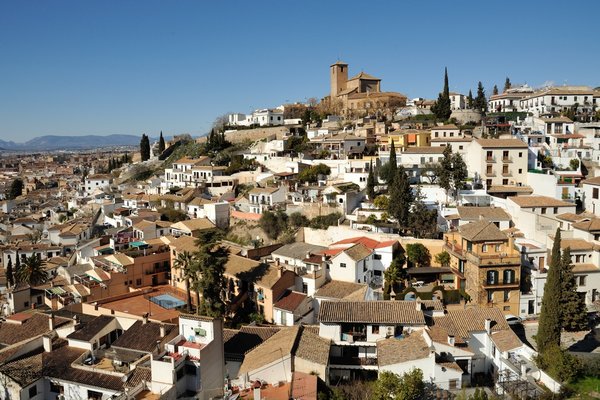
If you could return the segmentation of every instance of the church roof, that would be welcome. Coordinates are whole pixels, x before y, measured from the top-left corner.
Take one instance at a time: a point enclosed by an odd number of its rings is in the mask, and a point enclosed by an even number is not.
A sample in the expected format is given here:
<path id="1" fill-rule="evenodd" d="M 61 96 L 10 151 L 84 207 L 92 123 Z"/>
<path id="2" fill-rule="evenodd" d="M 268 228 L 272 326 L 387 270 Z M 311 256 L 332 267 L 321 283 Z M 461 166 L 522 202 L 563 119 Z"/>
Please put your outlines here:
<path id="1" fill-rule="evenodd" d="M 382 80 L 364 72 L 360 72 L 360 73 L 353 77 L 347 80 L 361 79 L 366 80 L 375 80 L 379 81 Z"/>

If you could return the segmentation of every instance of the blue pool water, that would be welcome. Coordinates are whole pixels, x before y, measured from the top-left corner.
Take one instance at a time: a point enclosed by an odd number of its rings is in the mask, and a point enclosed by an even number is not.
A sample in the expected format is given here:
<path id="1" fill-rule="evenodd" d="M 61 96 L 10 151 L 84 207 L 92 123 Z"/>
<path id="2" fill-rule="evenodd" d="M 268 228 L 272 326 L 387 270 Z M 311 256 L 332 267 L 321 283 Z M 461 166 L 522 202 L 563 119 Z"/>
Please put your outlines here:
<path id="1" fill-rule="evenodd" d="M 183 301 L 169 294 L 163 294 L 149 298 L 152 302 L 164 308 L 168 309 L 172 309 L 186 305 L 185 301 Z"/>

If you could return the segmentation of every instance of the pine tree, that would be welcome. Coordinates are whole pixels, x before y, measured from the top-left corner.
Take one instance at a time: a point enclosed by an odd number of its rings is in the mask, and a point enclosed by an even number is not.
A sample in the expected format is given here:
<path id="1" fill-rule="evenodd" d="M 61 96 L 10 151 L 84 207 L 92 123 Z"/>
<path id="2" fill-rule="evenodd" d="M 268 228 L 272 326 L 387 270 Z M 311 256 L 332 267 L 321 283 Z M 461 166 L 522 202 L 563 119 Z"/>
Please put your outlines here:
<path id="1" fill-rule="evenodd" d="M 474 100 L 471 89 L 469 92 L 467 98 L 467 107 L 470 109 L 472 109 L 474 105 Z"/>
<path id="2" fill-rule="evenodd" d="M 164 140 L 162 131 L 160 131 L 160 133 L 158 149 L 159 154 L 161 154 L 164 152 L 165 148 L 165 140 Z"/>
<path id="3" fill-rule="evenodd" d="M 499 92 L 498 89 L 497 85 L 494 85 L 493 90 L 493 95 L 498 95 Z"/>
<path id="4" fill-rule="evenodd" d="M 414 197 L 410 185 L 408 177 L 403 166 L 398 166 L 396 172 L 393 182 L 389 187 L 389 200 L 388 213 L 396 219 L 401 230 L 404 230 L 408 228 L 410 223 L 410 208 L 414 201 Z"/>
<path id="5" fill-rule="evenodd" d="M 375 180 L 375 176 L 373 168 L 372 161 L 371 162 L 369 166 L 369 169 L 366 188 L 367 188 L 367 194 L 371 202 L 374 200 L 375 196 L 375 187 L 376 183 Z"/>
<path id="6" fill-rule="evenodd" d="M 381 167 L 379 173 L 380 176 L 389 186 L 392 182 L 396 175 L 397 167 L 397 159 L 395 145 L 393 138 L 391 141 L 391 146 L 389 160 L 386 164 Z"/>
<path id="7" fill-rule="evenodd" d="M 560 228 L 557 228 L 552 249 L 551 258 L 542 300 L 542 306 L 539 321 L 538 332 L 536 338 L 538 349 L 542 350 L 554 346 L 560 346 L 561 328 L 560 314 L 561 304 L 561 253 L 560 249 L 561 235 Z"/>
<path id="8" fill-rule="evenodd" d="M 561 273 L 560 278 L 562 286 L 561 301 L 561 324 L 562 328 L 568 331 L 581 331 L 587 329 L 588 325 L 587 309 L 584 298 L 577 293 L 577 286 L 575 276 L 572 269 L 570 248 L 566 248 L 563 252 L 561 260 Z"/>
<path id="9" fill-rule="evenodd" d="M 9 199 L 15 199 L 20 196 L 21 196 L 23 191 L 24 185 L 23 180 L 19 178 L 17 178 L 12 181 L 8 196 Z"/>
<path id="10" fill-rule="evenodd" d="M 6 271 L 6 277 L 9 288 L 13 287 L 14 285 L 14 280 L 13 269 L 12 258 L 9 258 L 8 261 Z"/>
<path id="11" fill-rule="evenodd" d="M 448 79 L 447 68 L 445 69 L 444 84 L 443 91 L 438 95 L 438 99 L 431 108 L 431 111 L 435 114 L 437 118 L 445 121 L 449 119 L 451 114 L 451 103 L 449 95 L 449 88 Z"/>
<path id="12" fill-rule="evenodd" d="M 414 196 L 414 200 L 409 219 L 410 219 L 410 225 L 415 237 L 434 237 L 437 233 L 437 209 L 429 210 L 423 201 L 423 197 L 421 187 L 417 186 Z"/>
<path id="13" fill-rule="evenodd" d="M 479 111 L 486 112 L 487 110 L 487 102 L 485 94 L 485 91 L 481 81 L 478 81 L 477 95 L 474 101 L 474 109 L 475 109 Z"/>

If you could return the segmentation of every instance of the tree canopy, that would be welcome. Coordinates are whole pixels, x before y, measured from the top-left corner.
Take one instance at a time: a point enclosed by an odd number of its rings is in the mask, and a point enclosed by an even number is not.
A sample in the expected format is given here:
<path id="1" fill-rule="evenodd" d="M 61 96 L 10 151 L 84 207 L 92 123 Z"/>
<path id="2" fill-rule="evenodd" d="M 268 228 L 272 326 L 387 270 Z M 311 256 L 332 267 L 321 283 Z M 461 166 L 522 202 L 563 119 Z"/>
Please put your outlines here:
<path id="1" fill-rule="evenodd" d="M 567 331 L 581 331 L 588 328 L 588 324 L 587 309 L 584 298 L 578 293 L 576 280 L 571 262 L 571 257 L 570 248 L 567 247 L 563 252 L 561 259 L 561 271 L 560 278 L 562 286 L 561 301 L 561 327 Z"/>
<path id="2" fill-rule="evenodd" d="M 487 110 L 487 101 L 484 88 L 480 80 L 478 83 L 477 94 L 475 99 L 474 100 L 473 104 L 473 108 L 479 111 L 486 112 Z"/>
<path id="3" fill-rule="evenodd" d="M 424 398 L 425 394 L 425 384 L 423 381 L 423 372 L 419 369 L 413 369 L 401 376 L 388 371 L 384 371 L 379 374 L 379 379 L 373 383 L 373 391 L 371 395 L 371 399 L 376 400 L 419 400 Z"/>
<path id="4" fill-rule="evenodd" d="M 444 78 L 444 86 L 442 92 L 438 96 L 438 98 L 431 108 L 431 111 L 435 114 L 437 118 L 445 121 L 449 119 L 451 114 L 451 102 L 449 94 L 449 89 L 447 69 L 446 67 Z"/>
<path id="5" fill-rule="evenodd" d="M 22 195 L 24 186 L 23 180 L 19 178 L 16 178 L 12 181 L 8 196 L 9 199 L 15 199 L 20 196 Z"/>
<path id="6" fill-rule="evenodd" d="M 451 194 L 453 196 L 457 196 L 459 191 L 463 189 L 468 175 L 466 164 L 459 153 L 452 153 L 452 147 L 449 145 L 444 149 L 443 156 L 439 164 L 439 168 L 437 172 L 439 186 L 445 190 L 447 194 Z"/>
<path id="7" fill-rule="evenodd" d="M 421 243 L 412 243 L 406 245 L 406 254 L 407 260 L 411 263 L 416 267 L 429 266 L 431 261 L 431 256 L 428 248 Z"/>
<path id="8" fill-rule="evenodd" d="M 150 144 L 149 137 L 145 134 L 143 134 L 140 143 L 140 151 L 141 159 L 142 161 L 146 161 L 150 159 L 150 153 L 151 155 L 150 148 Z"/>
<path id="9" fill-rule="evenodd" d="M 320 175 L 325 176 L 329 175 L 331 173 L 331 169 L 326 165 L 321 163 L 319 164 L 313 165 L 309 167 L 302 170 L 298 175 L 298 180 L 304 182 L 308 182 L 313 183 L 318 181 Z"/>
<path id="10" fill-rule="evenodd" d="M 410 225 L 410 208 L 414 200 L 414 198 L 409 181 L 403 166 L 398 166 L 396 172 L 396 173 L 391 185 L 388 185 L 389 198 L 388 211 L 389 215 L 395 218 L 401 230 L 406 230 Z"/>

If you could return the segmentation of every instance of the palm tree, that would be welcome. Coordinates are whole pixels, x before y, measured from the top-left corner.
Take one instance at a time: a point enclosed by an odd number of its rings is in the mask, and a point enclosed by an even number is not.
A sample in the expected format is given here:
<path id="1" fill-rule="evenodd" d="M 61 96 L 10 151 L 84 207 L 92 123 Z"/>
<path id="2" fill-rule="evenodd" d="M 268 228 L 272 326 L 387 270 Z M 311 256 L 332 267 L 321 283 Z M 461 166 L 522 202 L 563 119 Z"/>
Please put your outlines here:
<path id="1" fill-rule="evenodd" d="M 195 271 L 192 271 L 192 267 L 195 262 L 195 255 L 187 251 L 179 253 L 174 263 L 174 267 L 177 269 L 182 269 L 183 271 L 182 275 L 185 280 L 187 296 L 187 310 L 189 314 L 191 311 L 192 305 L 191 286 L 190 281 L 193 277 Z"/>
<path id="2" fill-rule="evenodd" d="M 48 279 L 48 275 L 44 268 L 46 262 L 41 260 L 41 258 L 37 255 L 33 255 L 26 258 L 24 262 L 19 265 L 16 271 L 15 275 L 17 283 L 26 283 L 32 286 L 39 285 L 45 283 Z"/>

